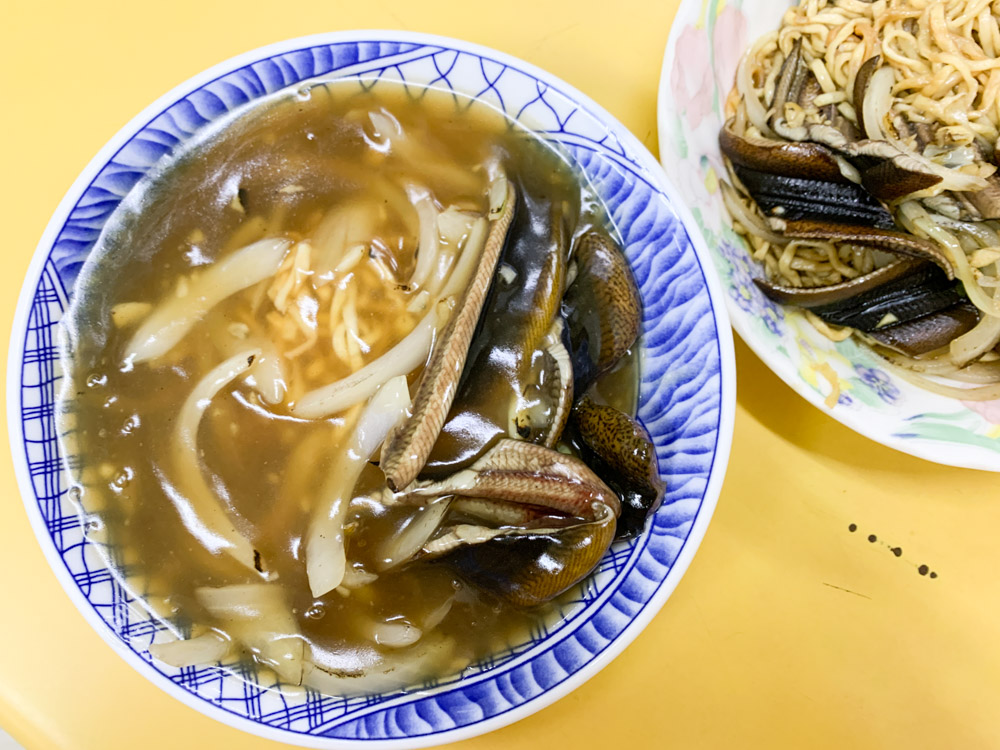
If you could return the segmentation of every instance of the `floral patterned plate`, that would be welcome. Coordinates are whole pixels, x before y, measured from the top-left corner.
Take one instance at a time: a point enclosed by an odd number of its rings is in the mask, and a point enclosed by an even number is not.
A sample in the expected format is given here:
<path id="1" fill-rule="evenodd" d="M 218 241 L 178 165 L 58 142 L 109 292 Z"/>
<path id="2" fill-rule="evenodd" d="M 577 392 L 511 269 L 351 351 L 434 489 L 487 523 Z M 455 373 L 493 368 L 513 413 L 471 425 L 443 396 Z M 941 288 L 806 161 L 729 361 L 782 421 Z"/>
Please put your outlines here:
<path id="1" fill-rule="evenodd" d="M 724 287 L 732 325 L 745 342 L 787 384 L 813 404 L 857 432 L 877 442 L 927 460 L 955 466 L 1000 471 L 1000 402 L 965 402 L 927 392 L 894 375 L 874 353 L 852 340 L 834 343 L 814 329 L 799 310 L 772 304 L 751 281 L 763 271 L 748 254 L 743 240 L 730 228 L 719 189 L 719 179 L 724 173 L 717 138 L 723 119 L 723 101 L 732 85 L 740 55 L 754 39 L 778 26 L 789 0 L 682 0 L 667 45 L 661 74 L 658 107 L 660 161 L 691 210 Z"/>

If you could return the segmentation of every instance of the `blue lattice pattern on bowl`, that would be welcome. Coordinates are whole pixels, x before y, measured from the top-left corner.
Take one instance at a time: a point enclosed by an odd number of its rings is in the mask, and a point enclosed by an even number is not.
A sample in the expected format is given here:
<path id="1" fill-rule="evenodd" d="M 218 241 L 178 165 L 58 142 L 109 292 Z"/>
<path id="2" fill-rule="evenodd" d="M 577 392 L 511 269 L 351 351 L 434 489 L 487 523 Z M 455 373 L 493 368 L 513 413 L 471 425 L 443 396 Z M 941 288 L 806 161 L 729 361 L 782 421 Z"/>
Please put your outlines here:
<path id="1" fill-rule="evenodd" d="M 28 508 L 47 554 L 74 600 L 103 636 L 154 682 L 193 706 L 250 731 L 307 745 L 404 740 L 410 746 L 458 738 L 504 724 L 558 697 L 598 669 L 627 643 L 669 595 L 703 533 L 722 479 L 731 433 L 733 374 L 727 321 L 654 161 L 630 135 L 581 95 L 527 65 L 487 50 L 448 40 L 381 32 L 367 41 L 335 35 L 279 45 L 218 67 L 152 106 L 149 117 L 127 127 L 74 186 L 43 239 L 22 296 L 11 361 L 12 440 Z M 422 686 L 416 692 L 338 699 L 310 691 L 281 689 L 242 663 L 178 670 L 151 661 L 149 643 L 171 637 L 128 582 L 129 571 L 115 549 L 104 549 L 87 535 L 90 520 L 75 507 L 56 432 L 56 396 L 61 376 L 57 329 L 80 269 L 108 219 L 129 190 L 163 158 L 207 126 L 252 100 L 317 77 L 360 77 L 366 87 L 389 81 L 451 89 L 492 105 L 562 146 L 597 190 L 623 240 L 645 302 L 639 416 L 653 435 L 661 471 L 668 481 L 668 494 L 646 533 L 636 541 L 616 544 L 558 623 L 459 675 Z"/>

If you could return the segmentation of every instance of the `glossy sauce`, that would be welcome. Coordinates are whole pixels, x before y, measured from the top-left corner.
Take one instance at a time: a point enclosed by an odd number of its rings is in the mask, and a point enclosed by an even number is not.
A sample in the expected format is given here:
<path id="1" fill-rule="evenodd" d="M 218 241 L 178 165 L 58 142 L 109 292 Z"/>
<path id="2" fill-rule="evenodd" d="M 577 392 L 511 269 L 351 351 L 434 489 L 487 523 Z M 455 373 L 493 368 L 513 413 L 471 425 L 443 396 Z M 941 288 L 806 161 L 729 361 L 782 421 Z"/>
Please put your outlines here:
<path id="1" fill-rule="evenodd" d="M 305 421 L 292 416 L 288 406 L 305 392 L 347 375 L 358 362 L 371 362 L 398 341 L 420 320 L 404 283 L 416 265 L 414 221 L 403 186 L 410 180 L 429 189 L 437 203 L 486 213 L 484 164 L 497 159 L 522 190 L 517 217 L 523 241 L 513 244 L 503 258 L 516 272 L 513 283 L 494 282 L 456 404 L 435 458 L 435 472 L 463 466 L 506 430 L 510 401 L 527 388 L 536 352 L 516 348 L 532 310 L 526 281 L 544 267 L 545 254 L 553 250 L 552 221 L 565 222 L 563 245 L 599 219 L 596 202 L 556 153 L 491 112 L 432 92 L 418 99 L 388 85 L 362 93 L 354 82 L 322 86 L 234 120 L 224 132 L 184 152 L 147 185 L 103 237 L 70 316 L 71 367 L 67 445 L 76 456 L 83 508 L 100 521 L 122 575 L 186 633 L 211 623 L 193 594 L 198 587 L 251 582 L 254 577 L 233 560 L 206 550 L 185 528 L 163 482 L 171 473 L 168 448 L 179 408 L 203 374 L 248 343 L 265 337 L 286 354 L 304 349 L 289 360 L 287 397 L 278 405 L 267 404 L 244 377 L 212 400 L 198 434 L 202 471 L 284 589 L 317 665 L 352 673 L 373 669 L 391 650 L 371 640 L 372 623 L 399 622 L 427 630 L 447 643 L 446 656 L 427 669 L 441 677 L 526 640 L 531 628 L 561 615 L 561 601 L 533 611 L 515 610 L 466 583 L 447 561 L 414 563 L 382 573 L 385 545 L 413 515 L 414 508 L 385 508 L 377 501 L 384 477 L 373 465 L 363 471 L 347 525 L 348 558 L 354 572 L 378 573 L 377 580 L 314 598 L 306 581 L 302 541 L 316 495 L 358 413 L 356 408 L 323 420 Z M 346 277 L 314 251 L 313 274 L 330 274 L 331 282 L 303 295 L 302 311 L 276 315 L 262 282 L 223 301 L 159 362 L 130 368 L 121 357 L 136 324 L 115 325 L 111 310 L 121 303 L 157 303 L 169 294 L 183 295 L 189 276 L 217 258 L 264 237 L 314 238 L 333 207 L 358 204 L 378 216 L 363 259 L 349 272 L 362 347 L 346 359 L 335 355 L 329 343 L 336 330 L 330 303 Z M 382 145 L 366 114 L 389 111 L 420 153 L 403 158 Z M 624 409 L 634 410 L 635 363 L 612 376 L 631 387 L 609 389 L 622 395 Z M 309 347 L 305 328 L 288 323 L 290 313 L 312 322 L 318 342 Z"/>

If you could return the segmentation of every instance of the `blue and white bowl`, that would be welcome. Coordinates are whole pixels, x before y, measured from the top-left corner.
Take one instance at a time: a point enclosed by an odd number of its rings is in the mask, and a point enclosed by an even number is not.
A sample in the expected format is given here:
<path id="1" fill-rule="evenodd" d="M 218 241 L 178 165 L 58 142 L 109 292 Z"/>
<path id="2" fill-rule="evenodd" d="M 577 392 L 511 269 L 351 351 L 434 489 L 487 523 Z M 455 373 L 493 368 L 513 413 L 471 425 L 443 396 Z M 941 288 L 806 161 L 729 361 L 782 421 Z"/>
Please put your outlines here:
<path id="1" fill-rule="evenodd" d="M 119 132 L 89 164 L 59 206 L 38 246 L 20 296 L 9 357 L 8 397 L 9 429 L 20 488 L 40 544 L 70 597 L 101 636 L 142 674 L 174 697 L 218 720 L 258 735 L 311 747 L 418 747 L 469 737 L 515 721 L 568 693 L 604 666 L 631 641 L 670 596 L 703 537 L 721 487 L 732 437 L 735 379 L 731 337 L 723 296 L 689 214 L 651 155 L 621 124 L 588 98 L 551 75 L 511 57 L 467 42 L 403 32 L 370 31 L 327 34 L 284 42 L 239 56 L 198 75 L 157 101 Z M 165 627 L 105 561 L 114 554 L 87 536 L 86 514 L 75 507 L 57 434 L 56 399 L 61 373 L 58 330 L 83 264 L 116 206 L 148 171 L 200 131 L 238 107 L 308 79 L 361 76 L 373 85 L 390 80 L 454 90 L 496 107 L 565 149 L 595 186 L 623 240 L 645 302 L 639 415 L 653 437 L 668 494 L 645 533 L 635 541 L 615 544 L 559 623 L 458 676 L 406 692 L 355 698 L 335 698 L 306 690 L 283 692 L 236 664 L 176 670 L 150 658 L 149 644 L 170 638 Z"/>

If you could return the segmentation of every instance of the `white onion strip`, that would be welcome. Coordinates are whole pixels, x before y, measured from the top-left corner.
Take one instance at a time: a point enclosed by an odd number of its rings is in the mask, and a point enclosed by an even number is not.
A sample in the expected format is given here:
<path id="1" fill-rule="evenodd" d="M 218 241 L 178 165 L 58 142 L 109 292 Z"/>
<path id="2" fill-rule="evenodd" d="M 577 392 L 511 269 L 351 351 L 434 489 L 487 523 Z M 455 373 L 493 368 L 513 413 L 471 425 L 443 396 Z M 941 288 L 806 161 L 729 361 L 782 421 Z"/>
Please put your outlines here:
<path id="1" fill-rule="evenodd" d="M 416 264 L 409 282 L 411 289 L 417 290 L 423 287 L 435 266 L 441 246 L 438 224 L 439 213 L 430 194 L 425 188 L 414 186 L 407 186 L 407 193 L 411 200 L 417 213 L 419 225 L 419 237 L 416 258 Z"/>
<path id="2" fill-rule="evenodd" d="M 133 365 L 162 356 L 181 340 L 200 319 L 222 300 L 271 276 L 276 272 L 291 243 L 288 239 L 273 238 L 261 240 L 239 250 L 212 264 L 190 282 L 187 293 L 181 297 L 172 295 L 158 306 L 138 329 L 126 347 L 125 362 Z"/>
<path id="3" fill-rule="evenodd" d="M 751 65 L 761 49 L 767 44 L 772 43 L 777 37 L 777 33 L 773 32 L 761 37 L 745 55 L 740 61 L 737 71 L 736 80 L 739 91 L 743 98 L 748 118 L 765 138 L 773 134 L 767 123 L 767 110 L 761 102 L 756 88 L 753 84 Z"/>
<path id="4" fill-rule="evenodd" d="M 962 283 L 969 300 L 985 313 L 994 316 L 1000 314 L 1000 308 L 996 303 L 975 280 L 965 252 L 956 238 L 932 219 L 918 202 L 906 201 L 899 206 L 896 216 L 911 233 L 937 242 L 946 252 L 953 265 L 955 275 Z"/>
<path id="5" fill-rule="evenodd" d="M 294 685 L 302 684 L 305 644 L 281 586 L 273 583 L 253 583 L 215 588 L 205 587 L 195 590 L 196 599 L 219 624 L 226 633 L 249 649 L 258 661 L 273 669 L 282 680 Z"/>
<path id="6" fill-rule="evenodd" d="M 436 305 L 424 317 L 410 333 L 384 354 L 350 375 L 307 393 L 297 400 L 291 409 L 292 414 L 303 419 L 320 419 L 342 411 L 370 397 L 389 379 L 407 374 L 424 362 L 431 347 L 435 331 L 438 325 L 439 313 Z"/>
<path id="7" fill-rule="evenodd" d="M 383 571 L 397 566 L 408 561 L 420 551 L 438 529 L 448 509 L 450 502 L 447 498 L 432 501 L 426 506 L 409 517 L 399 533 L 388 539 L 381 545 L 377 558 L 377 566 Z"/>
<path id="8" fill-rule="evenodd" d="M 382 386 L 364 409 L 345 449 L 337 455 L 309 525 L 306 537 L 306 570 L 312 594 L 318 598 L 340 585 L 344 578 L 346 569 L 346 547 L 344 535 L 344 523 L 353 490 L 364 467 L 391 429 L 405 417 L 411 403 L 406 378 L 401 375 L 391 379 Z"/>
<path id="9" fill-rule="evenodd" d="M 309 392 L 298 399 L 290 410 L 295 416 L 308 419 L 320 419 L 344 410 L 366 399 L 391 378 L 407 374 L 426 361 L 432 345 L 434 332 L 447 322 L 447 314 L 436 304 L 408 335 L 384 354 L 350 375 Z M 486 238 L 488 223 L 481 217 L 473 223 L 463 250 L 448 279 L 440 299 L 445 300 L 458 294 L 467 286 Z"/>
<path id="10" fill-rule="evenodd" d="M 382 647 L 395 649 L 404 648 L 414 645 L 423 635 L 423 631 L 410 623 L 403 621 L 390 621 L 370 623 L 370 640 Z"/>
<path id="11" fill-rule="evenodd" d="M 165 480 L 164 487 L 178 512 L 185 527 L 203 547 L 216 554 L 226 552 L 252 571 L 259 572 L 260 561 L 255 559 L 255 551 L 249 540 L 237 529 L 228 513 L 206 481 L 200 465 L 197 438 L 202 418 L 210 403 L 221 390 L 249 369 L 260 354 L 260 349 L 250 349 L 239 353 L 217 366 L 199 381 L 182 406 L 178 418 L 172 448 L 172 482 Z"/>
<path id="12" fill-rule="evenodd" d="M 961 367 L 978 358 L 995 347 L 1000 341 L 1000 318 L 992 315 L 984 315 L 975 327 L 951 341 L 949 347 L 949 357 L 955 365 Z"/>
<path id="13" fill-rule="evenodd" d="M 149 654 L 156 659 L 170 666 L 178 668 L 211 664 L 221 661 L 227 656 L 231 649 L 231 643 L 229 639 L 215 631 L 209 631 L 199 636 L 184 640 L 177 640 L 151 644 L 149 648 Z"/>
<path id="14" fill-rule="evenodd" d="M 431 634 L 405 650 L 385 655 L 379 664 L 359 672 L 347 673 L 326 665 L 307 660 L 303 675 L 304 684 L 327 695 L 346 696 L 370 694 L 396 690 L 416 684 L 430 674 L 442 672 L 454 657 L 455 645 L 452 640 L 439 635 Z M 313 651 L 313 660 L 317 657 L 317 653 Z"/>
<path id="15" fill-rule="evenodd" d="M 262 341 L 258 344 L 262 354 L 254 360 L 250 375 L 253 381 L 250 385 L 257 391 L 265 402 L 272 405 L 278 404 L 282 402 L 287 391 L 287 379 L 283 360 L 274 346 L 268 341 Z"/>
<path id="16" fill-rule="evenodd" d="M 870 78 L 864 95 L 862 107 L 862 117 L 865 131 L 869 139 L 882 141 L 887 139 L 884 125 L 886 116 L 892 103 L 891 90 L 895 82 L 895 74 L 893 68 L 885 66 L 875 71 Z"/>

